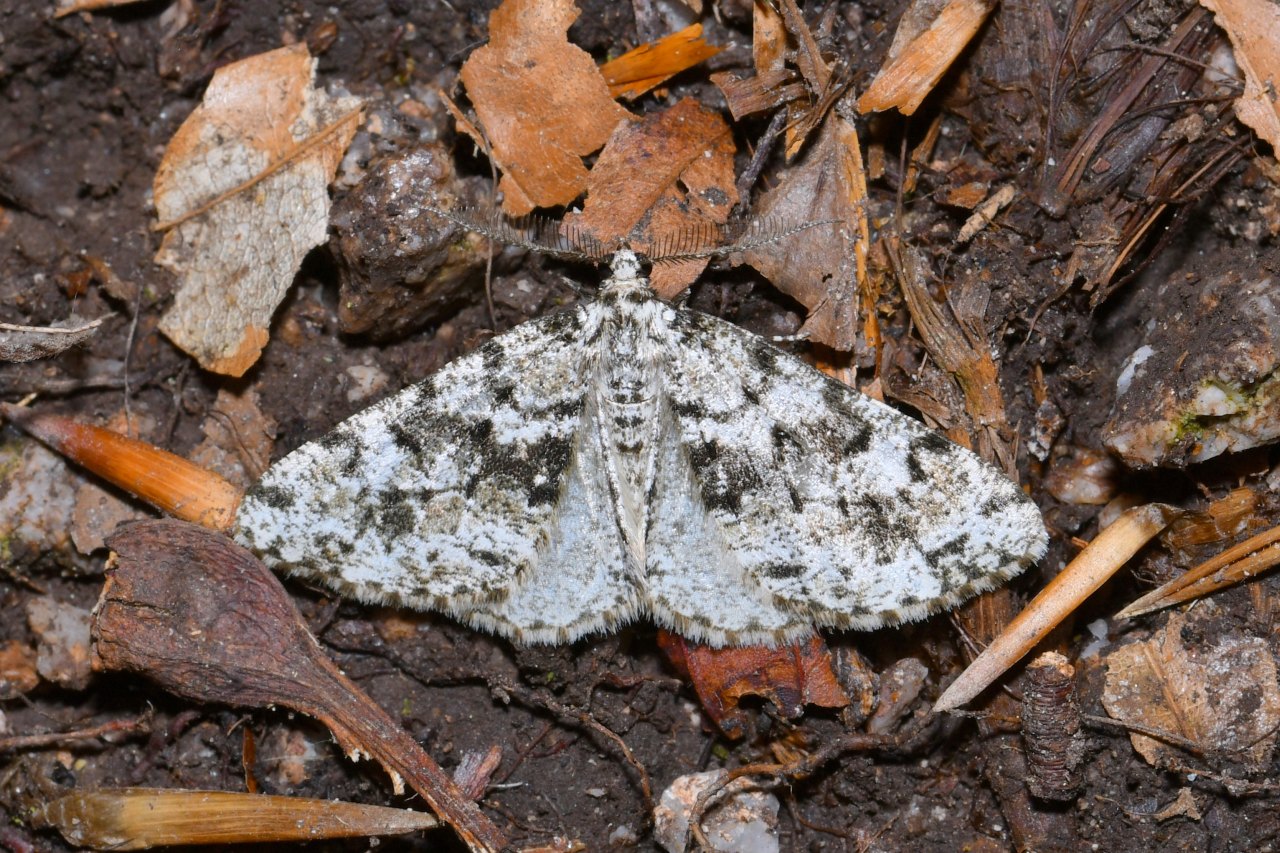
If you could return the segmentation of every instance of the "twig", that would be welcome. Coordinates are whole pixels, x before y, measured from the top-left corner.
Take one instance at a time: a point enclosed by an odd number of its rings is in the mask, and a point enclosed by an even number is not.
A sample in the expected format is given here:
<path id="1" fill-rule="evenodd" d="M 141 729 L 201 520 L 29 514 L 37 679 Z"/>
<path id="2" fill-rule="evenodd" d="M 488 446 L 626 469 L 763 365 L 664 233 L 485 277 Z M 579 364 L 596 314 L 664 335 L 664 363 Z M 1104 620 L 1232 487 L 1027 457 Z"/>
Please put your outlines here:
<path id="1" fill-rule="evenodd" d="M 0 754 L 18 751 L 28 751 L 51 748 L 67 748 L 89 740 L 93 740 L 120 733 L 129 734 L 149 732 L 152 714 L 146 713 L 135 718 L 114 720 L 94 726 L 66 731 L 41 734 L 23 735 L 0 738 Z"/>

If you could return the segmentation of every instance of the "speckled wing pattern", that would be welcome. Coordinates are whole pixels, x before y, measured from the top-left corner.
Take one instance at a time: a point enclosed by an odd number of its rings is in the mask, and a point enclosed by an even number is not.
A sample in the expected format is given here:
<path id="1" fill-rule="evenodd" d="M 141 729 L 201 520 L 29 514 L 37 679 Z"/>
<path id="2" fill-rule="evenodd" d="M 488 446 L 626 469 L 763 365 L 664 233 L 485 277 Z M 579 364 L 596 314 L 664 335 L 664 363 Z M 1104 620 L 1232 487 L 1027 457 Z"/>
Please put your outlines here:
<path id="1" fill-rule="evenodd" d="M 318 440 L 304 445 L 276 464 L 246 495 L 236 516 L 236 537 L 270 563 L 306 575 L 360 600 L 440 610 L 482 627 L 550 642 L 568 635 L 566 624 L 579 633 L 610 626 L 638 609 L 609 509 L 601 505 L 599 469 L 585 425 L 590 355 L 582 346 L 579 312 L 565 312 L 523 324 L 456 360 L 426 380 L 355 415 Z M 576 610 L 574 596 L 586 600 Z"/>
<path id="2" fill-rule="evenodd" d="M 237 537 L 274 565 L 300 572 L 362 600 L 442 610 L 470 624 L 527 643 L 564 642 L 644 616 L 710 645 L 769 644 L 804 636 L 816 626 L 871 628 L 924 617 L 1000 583 L 1037 559 L 1047 537 L 1037 509 L 1016 486 L 973 454 L 723 320 L 670 307 L 653 296 L 631 252 L 623 251 L 594 303 L 519 326 L 448 365 L 429 379 L 357 415 L 278 462 L 246 496 L 237 517 Z"/>
<path id="3" fill-rule="evenodd" d="M 772 642 L 796 636 L 795 621 L 839 628 L 869 629 L 922 618 L 953 606 L 1012 577 L 1040 556 L 1048 539 L 1038 510 L 1017 486 L 977 456 L 909 418 L 790 357 L 761 338 L 715 317 L 676 311 L 671 331 L 675 356 L 662 364 L 672 425 L 666 443 L 679 449 L 699 489 L 694 504 L 706 517 L 701 526 L 714 531 L 723 548 L 686 560 L 678 549 L 650 556 L 650 598 L 656 618 L 686 635 L 716 643 L 727 631 L 749 642 Z M 719 577 L 720 596 L 735 595 L 740 603 L 713 600 L 704 589 L 710 563 Z"/>

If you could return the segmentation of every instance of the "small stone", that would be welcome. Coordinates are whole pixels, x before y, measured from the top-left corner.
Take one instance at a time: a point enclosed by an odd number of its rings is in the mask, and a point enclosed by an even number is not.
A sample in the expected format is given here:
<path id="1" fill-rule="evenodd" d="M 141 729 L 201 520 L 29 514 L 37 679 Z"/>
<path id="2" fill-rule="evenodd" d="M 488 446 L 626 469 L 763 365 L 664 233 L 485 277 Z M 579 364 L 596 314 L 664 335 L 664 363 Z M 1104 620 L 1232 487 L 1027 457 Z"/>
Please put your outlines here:
<path id="1" fill-rule="evenodd" d="M 750 789 L 751 783 L 748 779 L 739 779 L 729 784 L 729 793 L 713 804 L 703 816 L 702 827 L 714 851 L 726 853 L 777 853 L 780 848 L 777 834 L 779 805 L 777 798 L 766 792 Z M 690 814 L 701 793 L 726 776 L 728 771 L 718 770 L 680 776 L 664 792 L 654 814 L 654 839 L 669 853 L 683 853 L 691 841 Z"/>
<path id="2" fill-rule="evenodd" d="M 39 639 L 36 667 L 41 678 L 72 690 L 82 690 L 87 686 L 92 673 L 90 654 L 90 611 L 70 604 L 56 602 L 47 596 L 33 599 L 26 604 L 29 626 Z"/>

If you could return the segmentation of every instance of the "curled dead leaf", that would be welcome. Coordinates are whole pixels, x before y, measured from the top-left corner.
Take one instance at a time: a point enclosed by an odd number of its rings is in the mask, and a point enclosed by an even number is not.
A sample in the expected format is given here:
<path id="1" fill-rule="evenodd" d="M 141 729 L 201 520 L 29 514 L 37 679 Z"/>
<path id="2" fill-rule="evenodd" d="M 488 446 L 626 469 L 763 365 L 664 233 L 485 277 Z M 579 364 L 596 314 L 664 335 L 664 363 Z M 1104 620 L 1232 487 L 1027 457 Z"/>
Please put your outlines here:
<path id="1" fill-rule="evenodd" d="M 662 630 L 659 634 L 659 645 L 675 667 L 689 679 L 711 720 L 730 738 L 739 738 L 746 734 L 750 720 L 738 704 L 745 696 L 760 696 L 770 701 L 781 716 L 792 720 L 802 715 L 805 704 L 833 708 L 844 708 L 852 702 L 838 682 L 830 650 L 819 636 L 772 648 L 760 646 L 713 649 Z"/>
<path id="2" fill-rule="evenodd" d="M 74 326 L 37 327 L 0 323 L 0 361 L 15 362 L 24 362 L 52 356 L 83 342 L 95 333 L 105 318 L 99 318 L 92 321 Z"/>
<path id="3" fill-rule="evenodd" d="M 160 329 L 208 370 L 238 377 L 254 364 L 267 341 L 269 321 L 308 251 L 326 240 L 329 207 L 328 186 L 361 118 L 359 99 L 348 96 L 335 97 L 313 87 L 315 62 L 301 44 L 246 58 L 216 71 L 202 102 L 170 140 L 154 181 L 154 195 L 160 230 L 168 231 L 154 260 L 180 276 L 174 303 L 161 320 Z"/>
<path id="4" fill-rule="evenodd" d="M 831 220 L 842 224 L 806 232 L 747 253 L 746 260 L 782 291 L 805 305 L 810 314 L 800 332 L 815 341 L 843 352 L 852 351 L 856 341 L 859 291 L 865 280 L 869 228 L 865 213 L 866 187 L 856 132 L 850 124 L 833 115 L 824 124 L 817 140 L 794 165 L 785 171 L 774 188 L 762 196 L 756 206 L 757 215 L 795 223 Z"/>
<path id="5" fill-rule="evenodd" d="M 1213 12 L 1217 23 L 1227 32 L 1234 49 L 1236 63 L 1244 73 L 1246 87 L 1234 105 L 1237 117 L 1271 145 L 1274 152 L 1280 153 L 1280 106 L 1276 98 L 1276 85 L 1280 78 L 1280 7 L 1269 0 L 1201 0 L 1201 5 Z"/>

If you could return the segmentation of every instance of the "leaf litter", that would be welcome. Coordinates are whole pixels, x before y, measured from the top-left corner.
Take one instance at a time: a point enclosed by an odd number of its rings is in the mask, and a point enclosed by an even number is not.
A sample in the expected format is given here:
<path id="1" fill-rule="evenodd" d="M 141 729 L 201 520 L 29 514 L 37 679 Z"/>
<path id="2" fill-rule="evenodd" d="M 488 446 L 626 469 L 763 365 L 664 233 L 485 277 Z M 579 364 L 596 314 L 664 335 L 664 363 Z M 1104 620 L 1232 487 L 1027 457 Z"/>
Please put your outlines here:
<path id="1" fill-rule="evenodd" d="M 257 360 L 267 341 L 270 321 L 308 251 L 326 240 L 329 210 L 328 186 L 361 118 L 360 99 L 344 95 L 334 96 L 313 87 L 315 61 L 301 44 L 244 59 L 216 71 L 202 103 L 171 138 L 155 178 L 154 198 L 160 229 L 166 232 L 155 261 L 180 277 L 173 304 L 162 319 L 160 329 L 210 371 L 241 377 Z"/>
<path id="2" fill-rule="evenodd" d="M 789 113 L 786 121 L 779 124 L 779 133 L 785 132 L 788 138 L 786 150 L 799 160 L 799 165 L 804 166 L 804 159 L 821 138 L 821 133 L 826 131 L 830 118 L 819 108 L 817 114 L 822 120 L 813 124 L 811 129 L 822 128 L 818 135 L 807 135 L 796 130 L 798 126 L 795 119 L 823 101 L 821 90 L 813 87 L 813 79 L 802 72 L 798 63 L 802 59 L 811 73 L 815 68 L 813 61 L 816 52 L 810 47 L 821 44 L 823 50 L 829 49 L 819 24 L 815 29 L 818 37 L 812 43 L 796 44 L 794 36 L 785 32 L 783 24 L 784 15 L 765 4 L 755 4 L 753 13 L 758 24 L 771 15 L 783 37 L 775 40 L 769 47 L 777 60 L 774 64 L 764 64 L 774 76 L 768 81 L 769 85 L 757 85 L 753 93 L 758 96 L 757 104 L 763 104 L 758 111 L 763 111 L 779 104 L 785 104 Z M 1077 280 L 1076 273 L 1082 270 L 1090 280 L 1085 289 L 1096 294 L 1102 293 L 1096 282 L 1101 274 L 1123 263 L 1126 258 L 1140 257 L 1140 253 L 1134 253 L 1130 247 L 1132 230 L 1121 233 L 1119 229 L 1113 229 L 1119 235 L 1110 247 L 1097 247 L 1090 244 L 1087 234 L 1082 233 L 1065 270 L 1058 269 L 1054 274 L 1061 277 L 1068 287 Z M 990 257 L 993 247 L 1000 248 L 1007 241 L 1017 242 L 1018 235 L 1005 229 L 1005 223 L 1013 224 L 1026 221 L 1025 209 L 1029 206 L 1023 203 L 1025 199 L 1034 199 L 1034 180 L 1029 178 L 1033 170 L 1029 170 L 1018 178 L 1018 203 L 998 213 L 983 217 L 981 224 L 985 230 L 970 235 L 975 244 L 964 249 L 954 248 L 957 253 L 966 252 L 975 258 Z M 1054 384 L 1064 373 L 1061 363 L 1055 367 L 1053 361 L 1045 361 L 1045 373 L 1049 375 L 1052 397 L 1056 399 L 1068 421 L 1068 427 L 1055 429 L 1055 435 L 1061 433 L 1064 441 L 1069 441 L 1085 447 L 1098 445 L 1096 441 L 1091 441 L 1093 434 L 1088 420 L 1066 405 L 1073 400 L 1070 394 L 1063 396 L 1063 386 Z M 1005 371 L 1005 365 L 1001 363 L 1001 357 L 1004 353 L 998 349 L 1002 342 L 991 326 L 992 318 L 1008 317 L 1007 306 L 1001 305 L 999 301 L 1006 293 L 1006 288 L 1017 289 L 1007 282 L 1000 282 L 998 278 L 996 283 L 991 289 L 995 302 L 988 307 L 984 301 L 975 314 L 969 314 L 975 324 L 985 319 L 985 325 L 975 326 L 985 337 L 979 343 L 993 342 L 997 348 L 968 346 L 971 342 L 965 340 L 966 347 L 974 354 L 980 354 L 985 350 L 990 352 L 1001 372 Z M 913 150 L 910 166 L 910 181 L 903 184 L 909 197 L 915 190 L 915 179 L 919 179 L 923 192 L 928 190 L 931 179 L 938 180 L 940 170 L 947 169 L 947 161 L 940 157 L 932 160 L 931 143 Z M 975 63 L 991 50 L 991 43 L 996 37 L 1005 35 L 1003 28 L 1011 21 L 1017 21 L 1015 16 L 1018 10 L 1005 7 L 994 13 L 998 18 L 987 28 L 989 32 L 975 40 L 972 53 Z M 962 431 L 966 423 L 961 407 L 965 404 L 964 394 L 954 395 L 945 401 L 941 398 L 927 411 L 922 409 L 928 417 L 940 416 L 940 421 Z M 887 173 L 884 168 L 884 139 L 880 131 L 880 127 L 873 123 L 868 128 L 870 132 L 870 149 L 873 153 L 872 174 L 877 181 L 887 180 L 892 190 L 892 182 L 896 177 L 891 161 Z M 1113 176 L 1120 172 L 1123 164 L 1116 165 L 1111 155 L 1113 150 L 1104 145 L 1097 150 L 1104 152 L 1092 158 L 1085 157 L 1081 172 L 1089 176 L 1083 183 L 1109 174 Z M 1082 539 L 1089 535 L 1088 521 L 1084 522 L 1085 527 L 1079 527 L 1081 518 L 1092 518 L 1093 510 L 1074 507 L 1058 518 L 1065 537 L 1072 535 Z M 921 281 L 929 281 L 929 287 L 921 290 L 923 297 L 947 308 L 955 295 L 945 278 L 934 280 L 925 278 Z M 869 209 L 878 227 L 881 221 L 879 217 L 884 210 L 884 186 L 877 188 L 873 186 L 874 201 L 863 201 L 858 208 L 865 216 Z M 1257 459 L 1251 457 L 1252 461 L 1237 461 L 1235 471 L 1242 479 L 1247 478 L 1260 487 L 1264 485 L 1260 478 Z M 1151 191 L 1145 191 L 1139 186 L 1138 191 L 1129 193 L 1125 198 L 1141 213 L 1143 203 L 1150 204 L 1151 200 L 1169 198 L 1167 194 Z M 983 177 L 983 182 L 989 182 L 990 186 L 985 188 L 982 182 L 965 186 L 966 207 L 971 206 L 986 195 L 983 189 L 993 189 L 999 184 L 992 178 Z M 1006 385 L 1005 398 L 1011 410 L 1007 416 L 1002 413 L 1003 427 L 1011 421 L 1015 429 L 1021 423 L 1016 419 L 1024 415 L 1019 410 L 1018 395 Z M 1255 603 L 1262 616 L 1268 612 L 1269 594 L 1261 583 L 1249 587 L 1249 600 Z M 1061 313 L 1062 305 L 1052 305 L 1044 316 L 1047 322 L 1045 326 L 1046 334 L 1065 335 L 1067 340 L 1072 339 L 1069 330 L 1065 333 L 1061 326 L 1055 326 L 1054 314 Z M 1024 839 L 1026 835 L 1019 835 L 1029 831 L 1026 818 L 1017 818 L 1017 812 L 1006 811 L 1006 816 L 1013 815 L 1009 820 L 1010 829 L 1016 839 Z M 926 232 L 923 228 L 912 237 L 927 245 L 930 235 L 952 235 L 956 233 L 958 222 L 951 222 L 948 227 Z M 894 292 L 879 295 L 882 300 L 879 307 L 883 316 L 887 318 L 892 310 L 902 308 L 901 303 Z M 1098 217 L 1098 208 L 1089 206 L 1080 210 L 1083 222 L 1107 222 L 1122 221 L 1105 215 Z M 1088 57 L 1072 52 L 1073 47 L 1069 36 L 1063 49 L 1068 59 L 1067 66 L 1077 63 L 1083 68 Z M 1127 491 L 1119 493 L 1117 500 L 1132 499 L 1134 483 L 1126 476 L 1127 472 L 1122 468 L 1117 476 Z M 1259 516 L 1266 517 L 1273 509 L 1266 500 L 1250 511 L 1250 524 L 1257 526 Z M 1159 564 L 1160 559 L 1141 558 L 1144 570 L 1150 570 L 1160 579 L 1159 571 L 1170 572 L 1171 568 Z M 1104 257 L 1097 265 L 1101 271 L 1095 275 L 1095 270 L 1076 257 L 1084 258 L 1091 252 L 1097 252 Z M 1065 163 L 1067 159 L 1061 155 L 1066 146 L 1055 147 L 1051 144 L 1044 147 L 1045 156 L 1057 156 L 1057 163 Z M 947 90 L 948 97 L 963 90 L 945 78 L 938 87 Z M 883 258 L 873 256 L 870 263 L 876 275 L 884 275 Z M 964 114 L 965 108 L 949 100 L 943 108 L 944 113 L 952 110 L 954 114 Z M 907 200 L 916 204 L 917 210 L 929 210 L 925 197 L 921 195 Z M 1040 485 L 1041 472 L 1035 471 L 1034 464 L 1030 475 L 1024 474 L 1033 486 Z M 956 319 L 949 311 L 943 310 L 938 314 L 942 323 L 949 325 Z M 1052 44 L 1054 38 L 1062 38 L 1061 32 L 1044 32 L 1043 37 L 1044 44 Z M 1157 41 L 1150 43 L 1161 45 L 1156 49 L 1170 52 L 1179 48 L 1178 43 L 1166 44 Z M 1201 483 L 1206 492 L 1220 493 L 1217 482 Z M 1103 360 L 1096 365 L 1090 364 L 1089 369 L 1098 371 L 1100 375 L 1106 373 L 1107 365 Z M 999 148 L 984 149 L 984 153 L 990 156 L 999 164 Z M 1085 349 L 1074 356 L 1082 362 L 1090 360 L 1092 353 Z M 1049 245 L 1058 235 L 1051 230 L 1044 233 L 1044 245 Z M 921 112 L 928 114 L 938 99 L 932 99 L 921 106 Z M 1242 67 L 1246 64 L 1243 57 L 1244 49 L 1237 44 L 1237 60 Z M 587 169 L 587 187 L 591 182 L 590 159 L 588 154 L 583 164 Z M 1024 127 L 1029 139 L 1035 130 L 1034 118 Z M 906 348 L 895 355 L 900 361 L 909 355 L 910 351 Z M 1068 201 L 1072 200 L 1072 188 L 1068 187 L 1062 194 Z M 903 400 L 887 382 L 883 387 L 890 388 L 890 396 Z M 1002 167 L 991 170 L 994 175 L 1008 175 Z M 810 801 L 802 801 L 807 808 L 817 809 L 817 803 Z M 980 117 L 983 107 L 980 102 L 975 113 L 969 113 L 968 117 L 975 115 Z M 894 351 L 886 354 L 887 364 L 893 365 Z M 873 251 L 880 247 L 878 235 L 876 243 L 867 243 Z M 1109 506 L 1101 512 L 1103 516 L 1114 512 L 1114 507 Z M 768 180 L 774 180 L 779 173 L 770 170 L 768 174 Z M 1047 453 L 1055 438 L 1050 435 L 1045 448 Z M 1215 807 L 1217 801 L 1210 799 L 1206 812 Z M 1263 174 L 1269 174 L 1264 161 L 1259 167 Z M 1169 797 L 1152 798 L 1153 802 L 1165 802 Z M 982 131 L 982 126 L 975 121 L 972 130 Z M 929 367 L 936 374 L 941 372 L 930 361 Z M 939 146 L 945 149 L 946 143 L 946 131 Z M 1215 62 L 1216 73 L 1220 75 L 1222 65 Z M 1017 292 L 1017 297 L 1025 300 L 1027 293 Z M 1067 100 L 1072 96 L 1068 88 L 1064 88 Z M 1039 241 L 1039 230 L 1027 233 L 1037 235 L 1034 240 Z M 955 132 L 955 126 L 948 125 L 947 132 Z M 1173 164 L 1181 169 L 1183 161 L 1179 160 Z M 757 39 L 764 27 L 757 26 Z M 1009 97 L 1011 91 L 1002 93 L 1001 98 Z M 980 431 L 987 425 L 978 420 Z M 978 86 L 984 82 L 979 74 L 977 78 Z M 1212 133 L 1214 125 L 1210 121 L 1208 133 Z M 737 103 L 731 96 L 730 104 L 737 107 Z M 1159 548 L 1153 545 L 1150 550 L 1158 553 Z M 1151 105 L 1142 101 L 1141 107 L 1147 108 Z M 1087 33 L 1088 28 L 1082 26 L 1079 31 Z M 794 15 L 787 19 L 787 23 L 794 22 Z M 1059 123 L 1065 127 L 1070 123 L 1064 120 Z M 986 395 L 990 399 L 998 399 L 997 395 Z M 678 190 L 680 181 L 671 184 Z M 966 86 L 970 82 L 962 77 L 962 81 Z M 1193 167 L 1197 166 L 1193 156 L 1191 163 Z M 851 151 L 857 152 L 856 141 Z M 1120 813 L 1112 808 L 1112 816 Z M 1007 805 L 1000 793 L 1002 805 Z M 1104 804 L 1099 807 L 1105 810 L 1109 807 Z M 1069 32 L 1074 35 L 1078 30 L 1073 29 Z M 939 248 L 935 246 L 926 249 L 926 251 Z M 1060 508 L 1054 508 L 1054 512 L 1062 512 Z M 1243 593 L 1237 600 L 1245 600 Z M 939 142 L 935 133 L 933 142 Z M 861 68 L 859 72 L 866 72 L 867 68 Z M 1084 383 L 1085 379 L 1072 380 Z M 1114 382 L 1114 374 L 1108 381 Z M 877 164 L 876 153 L 880 151 Z M 873 309 L 876 302 L 873 298 L 872 303 Z M 1055 121 L 1062 117 L 1055 115 Z M 1084 199 L 1083 193 L 1077 198 Z M 1132 23 L 1127 18 L 1125 24 Z M 1194 94 L 1202 94 L 1198 89 Z M 1153 50 L 1150 56 L 1156 56 Z M 1036 223 L 1039 227 L 1045 223 Z M 1089 324 L 1082 324 L 1083 329 Z M 1050 223 L 1052 229 L 1056 224 Z M 1157 564 L 1153 569 L 1152 562 Z M 803 55 L 795 51 L 803 51 Z M 903 827 L 909 829 L 904 822 Z"/>

